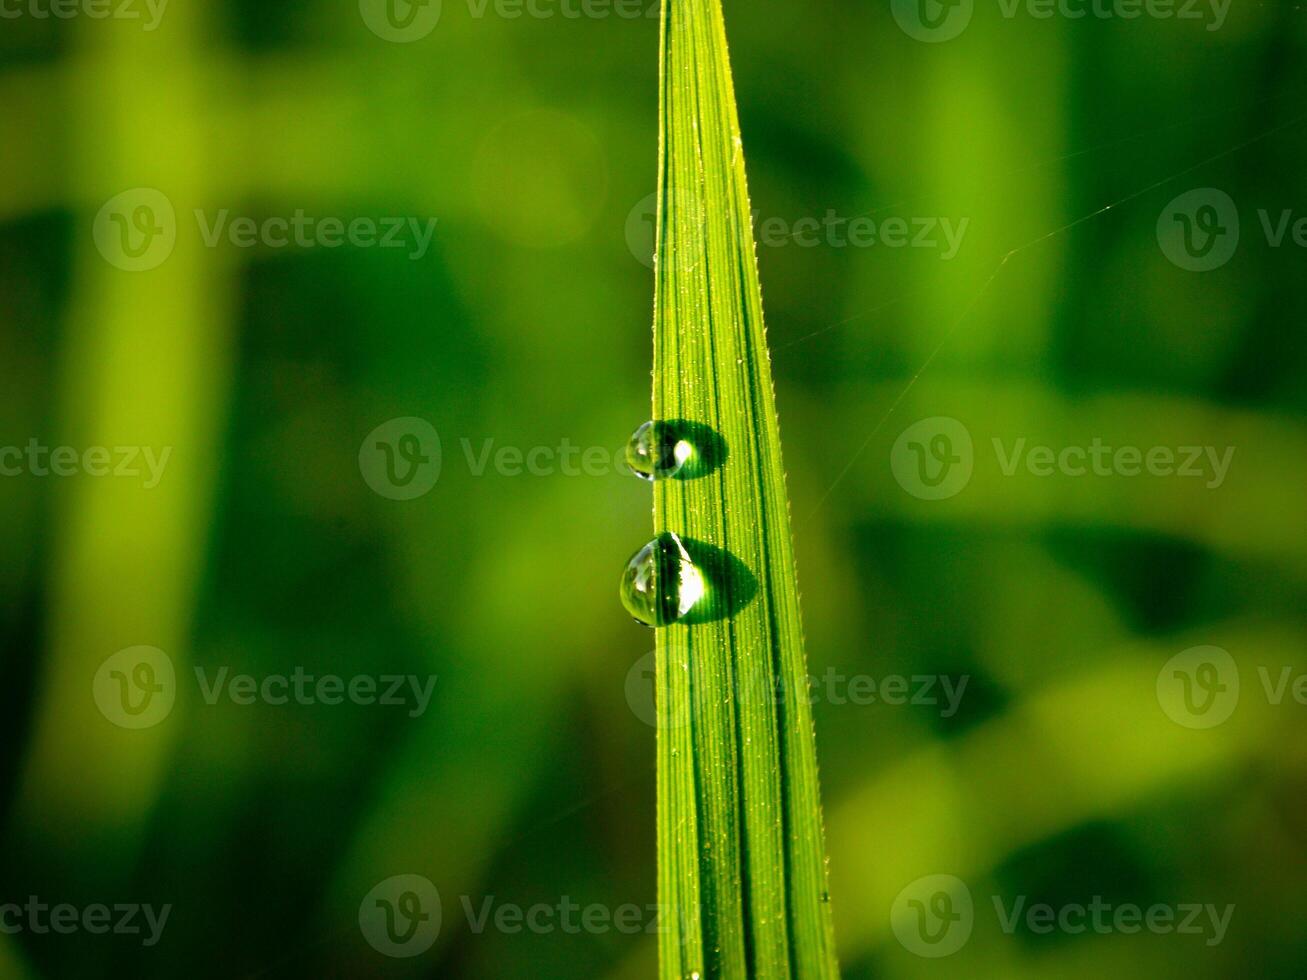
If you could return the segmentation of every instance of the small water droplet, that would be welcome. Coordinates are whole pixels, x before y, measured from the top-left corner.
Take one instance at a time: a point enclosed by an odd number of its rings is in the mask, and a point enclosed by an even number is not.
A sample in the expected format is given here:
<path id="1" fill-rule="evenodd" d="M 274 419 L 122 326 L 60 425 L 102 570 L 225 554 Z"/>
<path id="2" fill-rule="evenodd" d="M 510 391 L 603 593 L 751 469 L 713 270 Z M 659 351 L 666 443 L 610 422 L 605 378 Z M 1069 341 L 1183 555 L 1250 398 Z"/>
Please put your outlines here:
<path id="1" fill-rule="evenodd" d="M 651 421 L 643 424 L 636 430 L 628 443 L 626 453 L 627 465 L 637 476 L 650 481 L 669 478 L 677 474 L 694 453 L 694 447 L 676 428 L 665 423 Z"/>
<path id="2" fill-rule="evenodd" d="M 686 615 L 705 594 L 704 579 L 679 538 L 671 532 L 664 532 L 637 552 L 628 563 L 622 575 L 620 594 L 623 604 L 638 622 L 653 627 L 669 625 Z"/>

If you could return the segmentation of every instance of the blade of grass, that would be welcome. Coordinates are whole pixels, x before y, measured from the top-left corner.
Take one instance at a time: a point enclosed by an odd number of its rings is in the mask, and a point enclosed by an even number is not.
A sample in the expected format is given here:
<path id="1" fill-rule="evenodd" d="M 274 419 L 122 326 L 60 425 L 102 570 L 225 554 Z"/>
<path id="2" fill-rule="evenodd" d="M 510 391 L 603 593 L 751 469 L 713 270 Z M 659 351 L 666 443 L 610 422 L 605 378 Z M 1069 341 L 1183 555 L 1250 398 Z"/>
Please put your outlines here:
<path id="1" fill-rule="evenodd" d="M 677 624 L 659 630 L 657 641 L 659 733 L 658 768 L 659 894 L 664 920 L 660 954 L 662 978 L 837 978 L 814 742 L 785 484 L 738 120 L 720 0 L 664 0 L 662 11 L 659 192 L 656 276 L 654 418 L 709 425 L 725 443 L 724 465 L 698 479 L 659 481 L 655 486 L 655 528 L 722 551 L 748 570 L 736 576 L 720 566 L 714 601 L 725 614 L 693 625 Z"/>

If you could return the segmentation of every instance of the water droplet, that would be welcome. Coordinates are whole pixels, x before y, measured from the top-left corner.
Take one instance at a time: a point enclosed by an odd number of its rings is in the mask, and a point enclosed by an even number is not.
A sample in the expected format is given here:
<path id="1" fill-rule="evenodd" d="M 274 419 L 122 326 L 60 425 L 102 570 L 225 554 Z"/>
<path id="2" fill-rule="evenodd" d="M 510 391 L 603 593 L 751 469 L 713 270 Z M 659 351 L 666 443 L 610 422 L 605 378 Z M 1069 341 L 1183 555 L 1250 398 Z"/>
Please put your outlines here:
<path id="1" fill-rule="evenodd" d="M 703 577 L 678 537 L 670 532 L 664 532 L 637 552 L 626 565 L 621 581 L 620 594 L 623 604 L 638 622 L 653 627 L 669 625 L 684 617 L 704 595 L 705 585 Z"/>
<path id="2" fill-rule="evenodd" d="M 626 453 L 628 467 L 638 476 L 649 481 L 669 478 L 677 474 L 694 453 L 694 446 L 676 428 L 665 423 L 651 421 L 643 424 L 636 430 L 628 443 Z"/>
<path id="3" fill-rule="evenodd" d="M 644 423 L 634 433 L 626 447 L 627 465 L 635 474 L 647 480 L 674 479 L 680 481 L 699 479 L 715 471 L 723 465 L 728 455 L 728 448 L 722 436 L 708 425 L 684 419 L 670 419 Z"/>

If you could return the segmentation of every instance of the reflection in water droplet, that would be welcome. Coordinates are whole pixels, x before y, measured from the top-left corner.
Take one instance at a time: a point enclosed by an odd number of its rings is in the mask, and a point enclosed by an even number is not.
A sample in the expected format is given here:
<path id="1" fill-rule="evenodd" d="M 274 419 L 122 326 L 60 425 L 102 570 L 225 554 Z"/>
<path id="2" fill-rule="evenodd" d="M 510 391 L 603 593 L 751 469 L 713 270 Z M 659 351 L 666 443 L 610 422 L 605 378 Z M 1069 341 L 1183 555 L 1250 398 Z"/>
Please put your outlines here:
<path id="1" fill-rule="evenodd" d="M 705 591 L 704 578 L 676 534 L 664 532 L 637 552 L 627 564 L 622 577 L 620 593 L 623 604 L 638 622 L 653 627 L 669 625 L 687 614 L 703 596 Z"/>
<path id="2" fill-rule="evenodd" d="M 678 481 L 695 480 L 706 476 L 720 468 L 726 461 L 729 449 L 720 434 L 705 424 L 683 419 L 671 419 L 644 423 L 634 434 L 627 446 L 627 462 L 630 469 L 646 480 L 674 479 Z"/>
<path id="3" fill-rule="evenodd" d="M 627 465 L 637 476 L 650 481 L 669 478 L 677 474 L 694 453 L 694 446 L 673 427 L 661 422 L 650 421 L 641 425 L 631 437 L 626 450 Z"/>

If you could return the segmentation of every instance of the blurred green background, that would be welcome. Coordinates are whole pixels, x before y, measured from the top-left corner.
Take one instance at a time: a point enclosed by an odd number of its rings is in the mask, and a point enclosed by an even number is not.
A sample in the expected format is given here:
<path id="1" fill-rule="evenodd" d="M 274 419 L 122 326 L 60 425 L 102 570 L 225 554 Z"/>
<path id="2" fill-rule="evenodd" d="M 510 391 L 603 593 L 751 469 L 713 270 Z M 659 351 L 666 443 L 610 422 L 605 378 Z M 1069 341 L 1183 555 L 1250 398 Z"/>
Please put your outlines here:
<path id="1" fill-rule="evenodd" d="M 0 440 L 0 465 L 0 626 L 7 682 L 0 686 L 0 903 L 170 905 L 161 936 L 38 931 L 27 912 L 0 915 L 0 977 L 651 977 L 657 936 L 615 928 L 477 929 L 466 910 L 573 903 L 609 910 L 656 902 L 650 638 L 616 600 L 618 571 L 651 532 L 649 487 L 612 466 L 615 452 L 649 411 L 651 272 L 645 263 L 656 156 L 658 21 L 647 6 L 541 0 L 531 9 L 478 0 L 386 9 L 368 0 L 173 0 L 155 20 L 142 0 L 50 10 L 48 0 L 4 0 L 0 25 Z M 1307 405 L 1303 238 L 1307 22 L 1296 3 L 1190 6 L 1194 17 L 1126 16 L 1132 4 L 1015 5 L 755 0 L 726 7 L 760 249 L 805 608 L 839 944 L 848 978 L 1298 977 L 1307 962 L 1307 713 L 1291 683 L 1307 666 Z M 436 677 L 429 706 L 206 700 L 201 676 Z M 1235 906 L 1224 936 L 1004 928 L 999 905 Z M 1234 448 L 1222 480 L 1171 473 L 1004 471 L 1015 446 L 1085 447 Z M 429 249 L 205 238 L 220 217 L 289 220 L 299 211 L 318 220 L 437 219 Z M 942 873 L 963 881 L 975 903 L 970 939 L 945 958 L 922 957 L 890 927 L 915 881 Z M 442 898 L 439 930 L 420 956 L 387 956 L 366 899 L 398 874 L 426 877 Z M 96 474 L 89 447 L 170 449 L 161 479 Z M 385 470 L 375 431 L 393 419 L 423 419 L 440 437 L 439 480 L 427 429 L 386 429 L 422 489 Z M 935 237 L 898 245 L 890 218 L 966 229 L 954 256 Z M 913 698 L 917 676 L 966 686 L 954 712 Z M 26 463 L 30 442 L 78 454 L 65 477 Z M 117 713 L 112 696 L 157 686 L 154 717 Z M 875 221 L 875 244 L 848 242 L 854 219 Z M 1201 188 L 1187 219 L 1169 203 Z M 531 473 L 512 459 L 539 446 Z"/>

